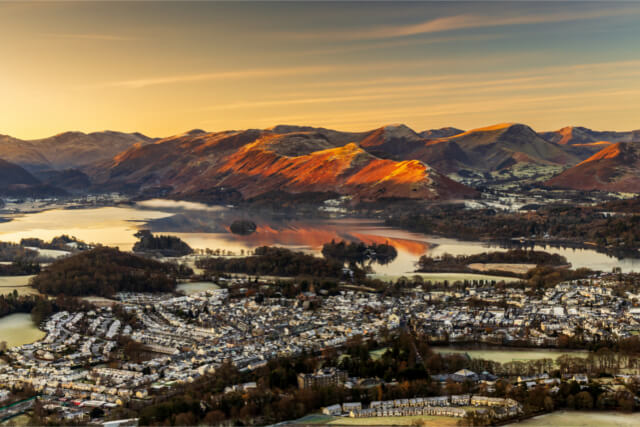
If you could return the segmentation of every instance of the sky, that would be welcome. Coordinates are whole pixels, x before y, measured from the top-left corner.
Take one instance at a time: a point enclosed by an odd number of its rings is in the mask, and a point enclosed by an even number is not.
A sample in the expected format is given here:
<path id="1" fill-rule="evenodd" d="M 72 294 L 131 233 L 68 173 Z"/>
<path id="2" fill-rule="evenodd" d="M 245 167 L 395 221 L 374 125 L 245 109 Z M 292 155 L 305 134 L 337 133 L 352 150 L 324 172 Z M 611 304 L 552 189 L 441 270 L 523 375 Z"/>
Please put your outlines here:
<path id="1" fill-rule="evenodd" d="M 449 126 L 470 129 L 503 122 L 523 122 L 542 132 L 572 125 L 604 130 L 640 129 L 640 2 L 350 2 L 64 2 L 0 2 L 0 133 L 31 140 L 71 130 L 88 132 L 105 130 L 138 131 L 154 137 L 169 136 L 197 128 L 209 131 L 268 127 L 280 124 L 323 126 L 343 130 L 368 130 L 392 123 L 404 123 L 418 131 Z"/>

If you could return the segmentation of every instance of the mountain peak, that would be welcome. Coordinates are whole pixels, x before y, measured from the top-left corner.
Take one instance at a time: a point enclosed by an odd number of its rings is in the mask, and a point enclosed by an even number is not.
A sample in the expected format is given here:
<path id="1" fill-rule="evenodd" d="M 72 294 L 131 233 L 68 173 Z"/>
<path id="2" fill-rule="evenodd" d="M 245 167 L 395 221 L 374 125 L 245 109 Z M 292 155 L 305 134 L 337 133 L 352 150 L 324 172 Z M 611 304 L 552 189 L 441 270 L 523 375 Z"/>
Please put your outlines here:
<path id="1" fill-rule="evenodd" d="M 607 146 L 579 164 L 578 165 L 586 164 L 591 162 L 595 162 L 600 160 L 613 159 L 630 154 L 631 150 L 630 147 L 630 143 L 622 143 L 618 142 Z M 624 164 L 625 160 L 620 159 Z"/>
<path id="2" fill-rule="evenodd" d="M 418 134 L 425 139 L 433 139 L 444 138 L 454 136 L 465 132 L 463 130 L 453 127 L 442 127 L 444 128 L 424 130 Z"/>
<path id="3" fill-rule="evenodd" d="M 419 135 L 412 129 L 408 126 L 404 124 L 400 123 L 393 124 L 389 124 L 383 127 L 384 132 L 390 135 L 400 137 L 419 137 Z"/>
<path id="4" fill-rule="evenodd" d="M 309 132 L 321 130 L 326 130 L 326 129 L 319 127 L 308 126 L 296 125 L 283 124 L 280 124 L 264 129 L 278 134 L 294 133 L 295 132 Z"/>
<path id="5" fill-rule="evenodd" d="M 519 125 L 516 123 L 511 123 L 508 122 L 504 123 L 500 123 L 484 127 L 473 129 L 467 132 L 481 132 L 496 131 L 505 129 Z"/>
<path id="6" fill-rule="evenodd" d="M 551 186 L 584 190 L 593 190 L 627 192 L 640 192 L 640 143 L 626 142 L 619 142 L 609 145 L 577 165 L 564 171 L 546 183 Z"/>

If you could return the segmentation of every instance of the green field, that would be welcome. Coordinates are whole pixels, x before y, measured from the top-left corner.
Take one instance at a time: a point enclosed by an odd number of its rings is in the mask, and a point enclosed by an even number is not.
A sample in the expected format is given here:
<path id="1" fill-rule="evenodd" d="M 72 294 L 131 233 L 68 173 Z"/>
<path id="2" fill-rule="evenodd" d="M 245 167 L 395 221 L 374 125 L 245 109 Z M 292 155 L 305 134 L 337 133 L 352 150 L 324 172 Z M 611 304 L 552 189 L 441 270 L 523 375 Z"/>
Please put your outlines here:
<path id="1" fill-rule="evenodd" d="M 370 351 L 369 354 L 372 360 L 379 360 L 388 349 L 388 347 L 384 347 L 376 350 Z M 347 354 L 341 354 L 338 359 L 340 361 L 345 358 L 350 356 Z"/>
<path id="2" fill-rule="evenodd" d="M 556 359 L 560 356 L 566 354 L 576 357 L 587 357 L 589 351 L 572 351 L 548 349 L 504 349 L 500 348 L 494 349 L 461 349 L 446 347 L 433 347 L 433 350 L 442 354 L 467 354 L 472 358 L 483 359 L 503 363 L 515 361 L 525 361 L 543 359 Z"/>
<path id="3" fill-rule="evenodd" d="M 28 275 L 26 276 L 0 276 L 0 294 L 9 294 L 16 290 L 19 295 L 25 295 L 38 294 L 38 292 L 33 288 L 29 286 L 29 282 L 33 275 Z"/>
<path id="4" fill-rule="evenodd" d="M 308 424 L 325 425 L 334 420 L 342 419 L 341 417 L 337 417 L 321 414 L 311 414 L 296 420 L 290 422 L 288 423 L 295 424 Z"/>
<path id="5" fill-rule="evenodd" d="M 12 347 L 34 342 L 43 338 L 46 334 L 42 331 L 38 329 L 31 319 L 31 315 L 23 313 L 15 313 L 0 318 L 0 341 L 6 341 L 9 347 Z"/>
<path id="6" fill-rule="evenodd" d="M 552 413 L 539 416 L 522 421 L 516 424 L 509 424 L 513 426 L 552 426 L 575 427 L 588 427 L 592 426 L 605 427 L 632 427 L 640 425 L 640 414 L 636 413 L 629 414 L 609 411 L 603 412 L 563 411 L 557 411 Z"/>
<path id="7" fill-rule="evenodd" d="M 0 426 L 13 426 L 20 427 L 29 425 L 31 421 L 31 417 L 29 415 L 23 414 L 22 414 L 5 421 L 2 423 L 0 423 Z"/>
<path id="8" fill-rule="evenodd" d="M 393 425 L 413 425 L 417 422 L 420 422 L 420 425 L 437 427 L 442 426 L 457 426 L 459 418 L 440 416 L 402 416 L 400 417 L 378 417 L 364 418 L 334 417 L 334 420 L 328 422 L 329 425 L 359 425 L 363 426 L 382 425 L 388 426 Z"/>
<path id="9" fill-rule="evenodd" d="M 515 282 L 520 280 L 520 278 L 470 273 L 407 273 L 404 275 L 395 275 L 373 274 L 369 275 L 370 278 L 377 279 L 388 282 L 389 281 L 395 281 L 402 277 L 410 278 L 414 276 L 421 276 L 425 282 L 429 281 L 434 282 L 441 282 L 448 281 L 449 283 L 453 283 L 457 281 L 471 280 L 483 280 L 496 281 Z"/>
<path id="10" fill-rule="evenodd" d="M 373 361 L 380 359 L 388 349 L 388 347 L 387 347 L 372 351 L 369 354 L 372 360 L 375 360 Z"/>
<path id="11" fill-rule="evenodd" d="M 459 418 L 439 416 L 417 416 L 395 417 L 381 417 L 361 418 L 339 417 L 320 414 L 311 414 L 291 422 L 291 424 L 300 425 L 304 424 L 315 425 L 358 425 L 362 426 L 385 425 L 389 426 L 394 425 L 412 425 L 420 420 L 421 425 L 437 427 L 440 426 L 457 426 Z"/>

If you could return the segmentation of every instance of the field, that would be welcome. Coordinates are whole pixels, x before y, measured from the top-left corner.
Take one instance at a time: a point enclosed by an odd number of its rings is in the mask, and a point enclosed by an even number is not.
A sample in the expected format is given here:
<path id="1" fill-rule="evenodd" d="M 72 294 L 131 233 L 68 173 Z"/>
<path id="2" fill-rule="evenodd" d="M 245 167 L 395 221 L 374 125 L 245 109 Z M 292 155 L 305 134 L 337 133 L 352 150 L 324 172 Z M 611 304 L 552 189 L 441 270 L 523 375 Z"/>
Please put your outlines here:
<path id="1" fill-rule="evenodd" d="M 372 360 L 375 360 L 373 361 L 380 359 L 388 349 L 388 347 L 383 347 L 385 348 L 378 349 L 370 352 L 369 354 Z"/>
<path id="2" fill-rule="evenodd" d="M 586 357 L 588 353 L 587 351 L 570 351 L 556 350 L 534 349 L 460 349 L 448 347 L 433 347 L 433 350 L 439 353 L 449 353 L 467 354 L 472 358 L 489 360 L 501 363 L 505 363 L 515 361 L 524 361 L 548 358 L 555 360 L 560 356 L 564 354 L 569 354 L 573 356 Z"/>
<path id="3" fill-rule="evenodd" d="M 401 417 L 380 417 L 362 418 L 336 417 L 331 421 L 328 422 L 329 425 L 359 425 L 363 426 L 382 425 L 388 426 L 393 425 L 412 425 L 417 422 L 420 422 L 420 425 L 437 427 L 442 426 L 457 426 L 459 418 L 440 416 L 403 416 Z"/>
<path id="4" fill-rule="evenodd" d="M 188 295 L 195 293 L 202 292 L 208 290 L 219 289 L 219 286 L 211 282 L 187 282 L 178 284 L 176 290 L 180 292 L 183 292 Z"/>
<path id="5" fill-rule="evenodd" d="M 490 275 L 469 273 L 408 273 L 404 275 L 393 275 L 373 274 L 369 275 L 370 278 L 385 281 L 395 281 L 401 277 L 405 277 L 410 278 L 414 276 L 421 276 L 425 282 L 429 281 L 434 282 L 442 282 L 447 281 L 450 283 L 467 280 L 471 281 L 474 280 L 481 280 L 513 282 L 520 280 L 519 278 Z"/>
<path id="6" fill-rule="evenodd" d="M 334 420 L 342 419 L 341 417 L 337 417 L 321 414 L 311 414 L 296 420 L 287 423 L 285 424 L 306 425 L 312 424 L 317 425 L 325 425 Z"/>
<path id="7" fill-rule="evenodd" d="M 640 414 L 636 413 L 632 414 L 622 413 L 609 411 L 605 412 L 562 411 L 557 411 L 550 414 L 543 415 L 528 419 L 513 425 L 514 426 L 552 426 L 575 427 L 587 427 L 596 425 L 599 427 L 631 427 L 640 425 Z"/>
<path id="8" fill-rule="evenodd" d="M 102 297 L 92 296 L 88 296 L 79 298 L 91 304 L 95 305 L 99 307 L 106 307 L 113 306 L 119 303 L 118 302 L 118 301 Z"/>
<path id="9" fill-rule="evenodd" d="M 38 294 L 38 292 L 33 288 L 29 286 L 29 280 L 35 276 L 31 275 L 26 276 L 0 276 L 0 294 L 7 294 L 11 293 L 16 289 L 19 295 L 27 295 Z"/>
<path id="10" fill-rule="evenodd" d="M 31 421 L 31 417 L 29 415 L 23 414 L 22 414 L 5 421 L 2 423 L 0 423 L 0 426 L 14 426 L 18 427 L 27 426 L 29 425 Z"/>
<path id="11" fill-rule="evenodd" d="M 370 358 L 375 361 L 376 360 L 380 359 L 383 355 L 388 349 L 388 347 L 384 347 L 379 349 L 371 351 L 369 353 Z M 340 361 L 347 357 L 351 357 L 347 354 L 341 354 L 338 359 Z"/>
<path id="12" fill-rule="evenodd" d="M 473 263 L 468 265 L 468 267 L 474 270 L 479 271 L 503 271 L 518 274 L 523 274 L 536 267 L 536 264 L 526 264 L 504 263 Z"/>
<path id="13" fill-rule="evenodd" d="M 46 336 L 44 332 L 38 329 L 31 319 L 30 314 L 20 313 L 15 313 L 0 318 L 0 341 L 6 341 L 9 347 L 12 347 L 34 342 L 39 340 Z"/>
<path id="14" fill-rule="evenodd" d="M 381 417 L 361 418 L 339 417 L 320 414 L 311 414 L 291 422 L 289 424 L 302 425 L 343 425 L 364 426 L 383 425 L 387 426 L 396 425 L 411 425 L 420 420 L 421 425 L 432 427 L 446 426 L 456 426 L 459 419 L 454 417 L 434 416 L 417 416 L 395 417 Z"/>

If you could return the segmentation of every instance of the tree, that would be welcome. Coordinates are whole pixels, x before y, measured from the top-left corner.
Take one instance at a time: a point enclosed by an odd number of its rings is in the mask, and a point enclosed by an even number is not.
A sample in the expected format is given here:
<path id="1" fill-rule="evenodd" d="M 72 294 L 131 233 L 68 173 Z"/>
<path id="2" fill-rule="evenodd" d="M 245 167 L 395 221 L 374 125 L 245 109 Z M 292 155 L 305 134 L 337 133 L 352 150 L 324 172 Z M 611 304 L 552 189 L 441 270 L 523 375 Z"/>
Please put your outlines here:
<path id="1" fill-rule="evenodd" d="M 101 418 L 104 416 L 104 412 L 101 408 L 97 407 L 94 407 L 90 412 L 90 416 L 92 419 Z"/>
<path id="2" fill-rule="evenodd" d="M 576 409 L 584 409 L 588 410 L 593 409 L 593 398 L 590 393 L 586 391 L 582 391 L 575 396 L 575 405 Z"/>
<path id="3" fill-rule="evenodd" d="M 197 424 L 197 419 L 195 415 L 193 413 L 189 412 L 184 412 L 179 414 L 175 417 L 175 421 L 174 425 L 179 426 L 192 426 Z"/>

